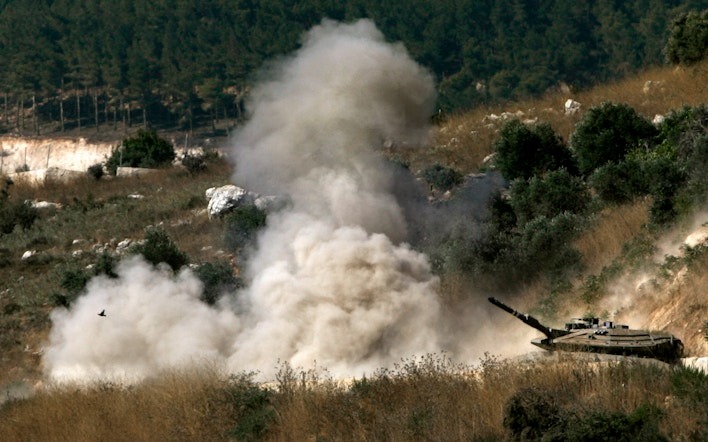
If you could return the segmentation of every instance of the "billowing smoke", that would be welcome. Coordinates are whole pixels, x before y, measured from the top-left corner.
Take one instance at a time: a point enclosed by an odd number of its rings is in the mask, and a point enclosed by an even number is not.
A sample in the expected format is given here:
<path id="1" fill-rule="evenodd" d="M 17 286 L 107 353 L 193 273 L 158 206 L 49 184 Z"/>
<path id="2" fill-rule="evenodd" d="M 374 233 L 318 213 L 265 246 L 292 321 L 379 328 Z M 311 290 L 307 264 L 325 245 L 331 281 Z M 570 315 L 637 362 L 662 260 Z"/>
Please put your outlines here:
<path id="1" fill-rule="evenodd" d="M 71 310 L 52 313 L 53 327 L 44 360 L 46 371 L 56 379 L 116 376 L 140 378 L 165 368 L 203 361 L 218 361 L 233 370 L 256 370 L 269 377 L 278 361 L 286 361 L 297 367 L 321 366 L 338 375 L 358 375 L 408 356 L 440 350 L 440 308 L 436 292 L 438 281 L 432 274 L 426 257 L 406 245 L 407 224 L 400 200 L 400 184 L 378 150 L 385 142 L 404 147 L 425 144 L 434 98 L 434 85 L 430 75 L 410 59 L 403 46 L 388 44 L 372 22 L 365 19 L 349 25 L 326 21 L 306 34 L 300 51 L 270 68 L 267 79 L 253 91 L 248 123 L 237 134 L 232 145 L 237 167 L 233 179 L 239 185 L 261 193 L 287 195 L 292 203 L 284 210 L 271 214 L 243 273 L 248 288 L 223 298 L 218 308 L 210 308 L 198 301 L 199 282 L 188 270 L 175 277 L 152 269 L 139 259 L 128 260 L 118 269 L 119 279 L 95 278 Z M 96 315 L 104 308 L 108 317 Z"/>

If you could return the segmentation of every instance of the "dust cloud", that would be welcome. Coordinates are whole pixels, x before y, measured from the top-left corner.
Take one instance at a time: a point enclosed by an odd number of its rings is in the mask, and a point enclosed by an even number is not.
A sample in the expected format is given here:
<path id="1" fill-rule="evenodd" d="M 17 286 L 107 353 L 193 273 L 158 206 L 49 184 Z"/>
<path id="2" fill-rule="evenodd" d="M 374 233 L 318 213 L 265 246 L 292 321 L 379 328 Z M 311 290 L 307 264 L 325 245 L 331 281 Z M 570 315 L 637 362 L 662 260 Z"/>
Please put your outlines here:
<path id="1" fill-rule="evenodd" d="M 334 375 L 356 376 L 411 356 L 441 350 L 441 308 L 437 292 L 439 281 L 432 273 L 427 258 L 406 244 L 408 222 L 398 196 L 400 184 L 378 148 L 389 142 L 403 148 L 424 145 L 429 134 L 428 119 L 432 112 L 436 93 L 431 75 L 411 59 L 402 45 L 388 43 L 370 20 L 361 20 L 347 25 L 326 20 L 305 34 L 301 48 L 294 55 L 271 65 L 248 104 L 249 120 L 233 138 L 234 183 L 262 194 L 288 195 L 291 205 L 270 215 L 243 272 L 247 288 L 224 296 L 216 308 L 199 302 L 200 283 L 188 268 L 175 276 L 149 266 L 139 258 L 125 260 L 117 271 L 119 278 L 96 277 L 70 310 L 56 310 L 51 317 L 53 325 L 43 361 L 48 376 L 58 381 L 113 377 L 137 380 L 166 369 L 210 360 L 234 370 L 256 370 L 266 379 L 272 376 L 279 360 L 295 367 L 323 366 Z M 107 317 L 97 316 L 105 308 Z"/>

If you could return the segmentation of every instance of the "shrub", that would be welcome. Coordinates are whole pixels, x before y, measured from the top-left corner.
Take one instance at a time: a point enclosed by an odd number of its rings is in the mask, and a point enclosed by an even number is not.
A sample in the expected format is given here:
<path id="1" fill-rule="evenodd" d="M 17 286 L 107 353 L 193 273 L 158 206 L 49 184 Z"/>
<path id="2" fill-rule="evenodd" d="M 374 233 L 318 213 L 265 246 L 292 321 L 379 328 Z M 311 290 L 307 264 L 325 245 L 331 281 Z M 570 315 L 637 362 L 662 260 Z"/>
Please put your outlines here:
<path id="1" fill-rule="evenodd" d="M 561 137 L 556 134 L 549 124 L 540 124 L 529 127 L 517 120 L 511 120 L 503 125 L 499 137 L 494 143 L 493 147 L 497 155 L 494 163 L 504 177 L 510 180 L 518 178 L 523 178 L 527 179 L 544 172 L 564 168 L 572 173 L 576 173 L 576 166 L 571 153 L 564 143 Z"/>
<path id="2" fill-rule="evenodd" d="M 92 177 L 97 181 L 101 179 L 103 177 L 104 173 L 103 165 L 101 164 L 95 164 L 91 166 L 87 169 L 87 171 L 88 175 Z"/>
<path id="3" fill-rule="evenodd" d="M 215 263 L 207 262 L 202 264 L 195 270 L 195 274 L 197 275 L 204 285 L 202 294 L 199 299 L 212 306 L 223 292 L 230 292 L 242 287 L 241 280 L 235 276 L 232 268 L 227 262 L 219 262 Z"/>
<path id="4" fill-rule="evenodd" d="M 206 163 L 205 159 L 203 155 L 195 155 L 185 154 L 183 158 L 181 159 L 181 163 L 189 173 L 193 175 L 206 170 Z"/>
<path id="5" fill-rule="evenodd" d="M 440 191 L 444 192 L 462 183 L 463 177 L 461 173 L 451 168 L 436 164 L 427 168 L 423 172 L 423 176 L 426 182 L 432 187 Z"/>
<path id="6" fill-rule="evenodd" d="M 534 176 L 530 180 L 518 179 L 513 182 L 511 188 L 511 197 L 510 202 L 520 226 L 539 216 L 552 218 L 564 212 L 580 214 L 585 212 L 591 200 L 591 196 L 584 181 L 580 178 L 571 176 L 564 168 L 559 170 L 550 172 L 543 176 Z"/>
<path id="7" fill-rule="evenodd" d="M 146 230 L 145 240 L 143 243 L 133 247 L 132 252 L 140 254 L 149 262 L 154 265 L 161 263 L 166 263 L 175 271 L 179 270 L 180 268 L 188 263 L 188 259 L 185 253 L 181 251 L 171 239 L 165 231 L 159 228 L 150 228 Z"/>
<path id="8" fill-rule="evenodd" d="M 608 163 L 596 169 L 589 178 L 590 185 L 604 202 L 620 204 L 628 202 L 639 196 L 647 194 L 649 191 L 647 181 L 642 169 L 642 165 L 637 161 L 632 159 L 628 159 L 617 163 Z"/>
<path id="9" fill-rule="evenodd" d="M 504 408 L 503 426 L 512 433 L 514 440 L 538 440 L 552 429 L 562 424 L 561 410 L 552 396 L 548 393 L 537 389 L 527 388 L 519 391 L 508 400 Z"/>
<path id="10" fill-rule="evenodd" d="M 118 167 L 124 166 L 131 167 L 142 167 L 149 168 L 160 167 L 171 163 L 175 157 L 175 153 L 173 145 L 169 142 L 159 137 L 155 131 L 140 130 L 135 136 L 124 140 L 119 148 L 115 150 L 107 161 L 106 166 L 110 173 L 115 174 Z"/>
<path id="11" fill-rule="evenodd" d="M 591 108 L 583 117 L 571 136 L 570 143 L 575 153 L 580 171 L 586 176 L 591 175 L 594 170 L 610 162 L 616 163 L 622 161 L 627 153 L 640 146 L 647 147 L 658 132 L 649 120 L 641 116 L 632 108 L 625 104 L 604 103 L 600 106 Z"/>
<path id="12" fill-rule="evenodd" d="M 28 203 L 24 202 L 10 203 L 3 199 L 0 203 L 0 234 L 11 234 L 14 230 L 15 226 L 19 225 L 24 230 L 28 230 L 31 228 L 38 217 L 38 211 Z"/>
<path id="13" fill-rule="evenodd" d="M 233 251 L 236 251 L 243 248 L 251 242 L 255 237 L 257 231 L 266 224 L 267 213 L 252 205 L 238 207 L 225 217 L 226 229 L 224 240 L 227 248 Z"/>
<path id="14" fill-rule="evenodd" d="M 555 434 L 557 440 L 574 441 L 601 440 L 624 441 L 628 442 L 635 441 L 660 442 L 669 440 L 659 432 L 659 422 L 663 412 L 655 406 L 643 404 L 630 413 L 595 410 L 578 417 L 571 418 L 566 421 L 563 430 Z"/>
<path id="15" fill-rule="evenodd" d="M 673 65 L 680 64 L 690 65 L 698 62 L 704 59 L 708 53 L 708 9 L 701 12 L 693 11 L 683 14 L 675 18 L 670 25 L 670 35 L 667 43 L 665 47 L 666 60 Z"/>
<path id="16" fill-rule="evenodd" d="M 68 294 L 64 300 L 67 304 L 74 300 L 84 289 L 91 277 L 83 270 L 75 270 L 67 270 L 63 272 L 62 279 L 60 285 Z"/>
<path id="17" fill-rule="evenodd" d="M 668 152 L 675 152 L 678 167 L 685 170 L 687 183 L 684 193 L 681 197 L 687 200 L 687 205 L 701 205 L 705 202 L 708 191 L 708 139 L 708 133 L 705 128 L 708 127 L 708 104 L 694 107 L 685 107 L 679 110 L 669 113 L 660 127 L 662 139 L 662 147 L 666 148 Z"/>
<path id="18" fill-rule="evenodd" d="M 231 431 L 231 435 L 237 440 L 253 441 L 260 440 L 265 436 L 269 426 L 277 417 L 276 412 L 271 403 L 272 391 L 262 387 L 255 383 L 248 373 L 231 377 L 225 390 L 226 400 L 236 405 L 236 413 L 234 417 L 238 423 Z"/>

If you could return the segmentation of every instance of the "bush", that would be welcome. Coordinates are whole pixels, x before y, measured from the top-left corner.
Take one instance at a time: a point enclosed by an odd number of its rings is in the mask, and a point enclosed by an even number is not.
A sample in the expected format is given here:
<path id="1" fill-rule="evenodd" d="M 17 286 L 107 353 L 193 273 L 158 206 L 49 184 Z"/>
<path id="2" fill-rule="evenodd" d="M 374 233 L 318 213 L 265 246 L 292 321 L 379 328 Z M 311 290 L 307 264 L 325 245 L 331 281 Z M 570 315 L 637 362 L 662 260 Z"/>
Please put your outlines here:
<path id="1" fill-rule="evenodd" d="M 598 168 L 612 162 L 617 163 L 623 160 L 628 152 L 638 147 L 648 147 L 658 132 L 649 120 L 641 116 L 632 108 L 625 104 L 604 103 L 600 106 L 591 108 L 584 116 L 571 136 L 570 143 L 576 155 L 579 169 L 585 176 L 589 176 Z"/>
<path id="2" fill-rule="evenodd" d="M 604 201 L 610 203 L 620 204 L 628 202 L 639 196 L 647 194 L 649 191 L 647 180 L 642 170 L 642 166 L 637 160 L 629 159 L 616 163 L 609 163 L 596 169 L 589 178 L 590 185 L 597 193 L 600 198 Z"/>
<path id="3" fill-rule="evenodd" d="M 23 230 L 29 230 L 33 225 L 39 215 L 37 210 L 28 203 L 24 202 L 10 203 L 5 200 L 0 200 L 0 235 L 12 233 L 18 224 Z"/>
<path id="4" fill-rule="evenodd" d="M 571 153 L 564 143 L 561 137 L 556 134 L 549 124 L 540 124 L 530 127 L 517 120 L 511 120 L 503 125 L 499 137 L 494 143 L 493 147 L 496 154 L 495 165 L 505 178 L 511 180 L 518 178 L 528 179 L 548 171 L 564 168 L 572 173 L 576 173 L 576 165 Z"/>
<path id="5" fill-rule="evenodd" d="M 550 172 L 543 176 L 535 176 L 529 180 L 518 179 L 513 182 L 511 188 L 511 197 L 510 202 L 520 226 L 539 216 L 552 218 L 564 212 L 579 214 L 585 212 L 591 200 L 591 196 L 587 187 L 582 179 L 571 176 L 564 168 L 556 171 Z"/>
<path id="6" fill-rule="evenodd" d="M 678 166 L 686 172 L 687 184 L 683 198 L 687 199 L 689 205 L 703 205 L 706 201 L 706 195 L 708 191 L 708 143 L 708 133 L 705 128 L 708 127 L 708 104 L 694 107 L 685 107 L 679 110 L 669 113 L 660 128 L 663 140 L 662 147 L 675 151 Z M 690 210 L 690 206 L 685 209 Z"/>
<path id="7" fill-rule="evenodd" d="M 597 409 L 580 413 L 561 407 L 551 393 L 532 388 L 528 388 L 519 391 L 508 400 L 504 409 L 503 425 L 511 434 L 513 440 L 582 441 L 638 441 L 657 442 L 669 440 L 659 432 L 659 422 L 663 412 L 655 406 L 643 404 L 630 413 L 608 411 Z"/>
<path id="8" fill-rule="evenodd" d="M 155 131 L 139 130 L 136 136 L 125 139 L 119 148 L 115 150 L 105 165 L 111 174 L 115 174 L 118 167 L 139 167 L 150 168 L 159 167 L 170 164 L 175 159 L 175 153 L 173 145 L 169 142 L 159 137 Z"/>
<path id="9" fill-rule="evenodd" d="M 181 163 L 189 173 L 193 175 L 206 170 L 206 163 L 205 159 L 203 155 L 193 155 L 187 154 L 181 159 Z"/>
<path id="10" fill-rule="evenodd" d="M 231 292 L 242 287 L 241 280 L 235 276 L 232 268 L 227 262 L 219 262 L 215 263 L 207 262 L 196 268 L 195 273 L 202 282 L 204 286 L 200 299 L 209 305 L 213 305 L 221 294 L 225 292 Z"/>
<path id="11" fill-rule="evenodd" d="M 546 392 L 528 387 L 517 392 L 508 400 L 504 408 L 503 424 L 511 433 L 515 440 L 538 440 L 552 429 L 561 425 L 563 421 L 560 408 L 553 397 Z"/>
<path id="12" fill-rule="evenodd" d="M 97 181 L 101 179 L 103 177 L 104 173 L 103 165 L 99 163 L 100 164 L 95 164 L 89 167 L 87 170 L 88 175 L 92 177 Z"/>
<path id="13" fill-rule="evenodd" d="M 91 277 L 83 270 L 65 270 L 63 273 L 60 285 L 69 294 L 64 298 L 64 302 L 68 304 L 74 300 L 85 288 Z"/>
<path id="14" fill-rule="evenodd" d="M 165 231 L 159 228 L 150 228 L 146 231 L 145 242 L 132 248 L 132 252 L 140 254 L 149 262 L 154 265 L 161 263 L 166 263 L 175 271 L 179 270 L 180 268 L 188 263 L 188 259 L 185 253 L 181 251 L 169 237 Z"/>
<path id="15" fill-rule="evenodd" d="M 423 172 L 423 176 L 425 180 L 432 188 L 444 192 L 462 183 L 463 177 L 461 173 L 451 168 L 436 164 L 427 168 Z"/>
<path id="16" fill-rule="evenodd" d="M 231 436 L 237 440 L 246 441 L 262 440 L 266 433 L 270 424 L 277 418 L 276 412 L 270 402 L 273 395 L 271 391 L 256 384 L 247 373 L 231 377 L 225 391 L 225 400 L 235 405 L 235 419 L 238 423 L 231 431 Z"/>
<path id="17" fill-rule="evenodd" d="M 681 15 L 674 19 L 670 26 L 670 35 L 665 48 L 666 60 L 673 65 L 680 64 L 690 65 L 698 62 L 704 59 L 708 53 L 708 9 L 701 12 L 693 11 Z"/>
<path id="18" fill-rule="evenodd" d="M 237 251 L 243 248 L 254 240 L 257 231 L 265 225 L 267 216 L 265 212 L 252 205 L 238 207 L 225 217 L 226 229 L 224 240 L 227 248 L 233 251 Z"/>

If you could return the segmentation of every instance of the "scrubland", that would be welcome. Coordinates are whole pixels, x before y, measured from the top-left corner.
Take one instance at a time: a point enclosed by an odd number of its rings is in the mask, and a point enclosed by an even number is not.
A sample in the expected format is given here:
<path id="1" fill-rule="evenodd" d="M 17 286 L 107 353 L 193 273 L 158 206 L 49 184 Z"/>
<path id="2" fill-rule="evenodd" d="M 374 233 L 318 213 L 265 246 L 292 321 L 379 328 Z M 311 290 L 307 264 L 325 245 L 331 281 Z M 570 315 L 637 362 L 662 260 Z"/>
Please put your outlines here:
<path id="1" fill-rule="evenodd" d="M 401 361 L 398 366 L 355 379 L 334 379 L 324 371 L 307 371 L 283 365 L 274 384 L 258 384 L 253 374 L 228 374 L 214 367 L 160 374 L 135 386 L 110 381 L 88 386 L 55 386 L 42 382 L 41 351 L 50 327 L 49 313 L 55 306 L 52 301 L 65 271 L 91 264 L 91 250 L 114 249 L 120 240 L 140 238 L 147 225 L 161 225 L 194 262 L 225 258 L 238 267 L 237 258 L 222 251 L 223 222 L 206 217 L 204 189 L 229 182 L 230 167 L 218 160 L 197 176 L 175 168 L 139 178 L 90 179 L 32 187 L 17 182 L 12 189 L 14 199 L 59 201 L 63 209 L 43 214 L 31 229 L 7 235 L 0 240 L 0 387 L 0 440 L 44 440 L 499 440 L 547 435 L 548 440 L 578 440 L 595 430 L 615 431 L 627 440 L 646 435 L 646 440 L 705 440 L 708 436 L 708 379 L 705 374 L 665 364 L 627 360 L 599 362 L 573 356 L 553 356 L 540 360 L 498 360 L 493 354 L 471 365 L 457 365 L 442 354 Z M 566 140 L 586 109 L 606 101 L 625 102 L 650 119 L 677 107 L 708 103 L 708 63 L 688 68 L 656 68 L 617 82 L 582 91 L 552 92 L 540 99 L 492 106 L 447 116 L 437 129 L 430 147 L 423 150 L 389 149 L 389 156 L 406 161 L 414 171 L 435 162 L 469 173 L 480 171 L 501 123 L 487 116 L 522 110 L 524 119 L 549 122 Z M 638 201 L 603 210 L 575 244 L 583 259 L 585 275 L 612 278 L 611 265 L 643 234 L 648 215 L 648 201 Z M 669 275 L 653 290 L 665 293 L 663 298 L 647 297 L 646 304 L 669 298 L 674 308 L 670 313 L 648 307 L 656 322 L 674 320 L 686 326 L 688 351 L 700 356 L 706 345 L 699 326 L 705 319 L 706 254 L 690 262 L 688 274 L 677 284 Z M 456 274 L 442 275 L 441 297 L 451 310 L 467 295 L 466 281 Z M 529 306 L 543 297 L 541 285 L 525 287 L 522 297 Z M 580 113 L 565 116 L 562 105 L 569 97 L 583 104 Z M 594 294 L 580 284 L 571 303 Z M 13 392 L 18 385 L 31 386 L 31 390 L 16 396 Z M 19 259 L 28 249 L 38 253 L 28 259 Z M 664 265 L 666 275 L 676 269 Z"/>

